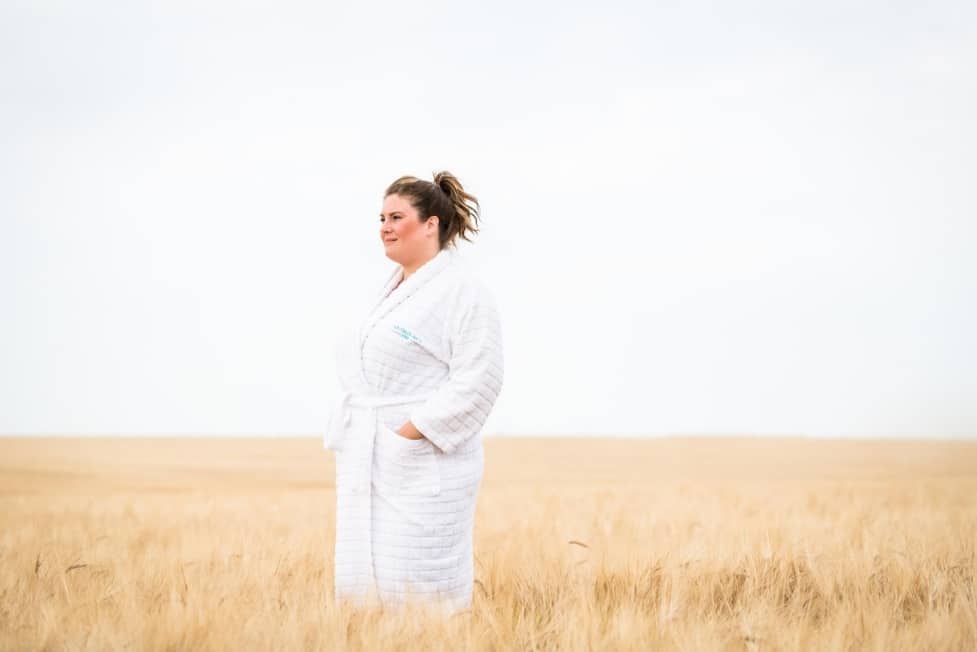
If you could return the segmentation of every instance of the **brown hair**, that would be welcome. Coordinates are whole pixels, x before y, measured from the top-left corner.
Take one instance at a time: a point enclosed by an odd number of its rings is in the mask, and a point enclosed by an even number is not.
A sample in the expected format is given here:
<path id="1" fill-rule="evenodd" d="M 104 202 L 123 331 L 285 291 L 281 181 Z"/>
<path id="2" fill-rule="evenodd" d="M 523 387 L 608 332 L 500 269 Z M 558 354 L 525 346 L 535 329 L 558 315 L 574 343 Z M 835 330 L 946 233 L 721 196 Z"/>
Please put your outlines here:
<path id="1" fill-rule="evenodd" d="M 464 190 L 457 177 L 446 171 L 434 173 L 433 182 L 424 180 L 411 176 L 402 176 L 389 185 L 385 191 L 384 196 L 395 194 L 406 197 L 417 211 L 421 222 L 426 222 L 431 215 L 439 216 L 439 245 L 441 249 L 453 242 L 457 236 L 471 242 L 470 234 L 477 233 L 480 207 L 476 198 Z"/>

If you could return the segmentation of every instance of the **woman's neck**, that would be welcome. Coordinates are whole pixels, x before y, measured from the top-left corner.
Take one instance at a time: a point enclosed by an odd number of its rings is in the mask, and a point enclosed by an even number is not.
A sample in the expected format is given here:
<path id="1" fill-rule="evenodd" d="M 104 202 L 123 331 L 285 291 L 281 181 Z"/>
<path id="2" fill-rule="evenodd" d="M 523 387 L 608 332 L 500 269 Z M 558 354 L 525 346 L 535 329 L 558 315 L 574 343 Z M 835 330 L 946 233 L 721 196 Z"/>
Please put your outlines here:
<path id="1" fill-rule="evenodd" d="M 437 250 L 434 254 L 428 257 L 412 263 L 408 265 L 403 265 L 403 275 L 401 281 L 401 283 L 405 281 L 423 265 L 435 257 L 436 257 L 439 252 Z"/>

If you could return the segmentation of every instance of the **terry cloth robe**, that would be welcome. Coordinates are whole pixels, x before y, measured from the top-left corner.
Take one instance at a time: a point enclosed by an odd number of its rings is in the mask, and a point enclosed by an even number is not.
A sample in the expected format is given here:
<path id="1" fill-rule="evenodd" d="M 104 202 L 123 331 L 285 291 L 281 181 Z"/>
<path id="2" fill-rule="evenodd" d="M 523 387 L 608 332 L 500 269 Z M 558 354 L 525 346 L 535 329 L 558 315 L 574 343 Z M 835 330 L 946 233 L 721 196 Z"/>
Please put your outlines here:
<path id="1" fill-rule="evenodd" d="M 470 606 L 473 586 L 473 515 L 483 471 L 483 452 L 480 432 L 500 392 L 503 380 L 503 358 L 500 319 L 493 295 L 467 269 L 454 249 L 448 246 L 402 282 L 403 268 L 398 266 L 385 285 L 373 310 L 338 344 L 337 363 L 341 392 L 332 412 L 323 445 L 335 452 L 336 478 L 335 596 L 339 600 L 364 601 L 378 599 L 384 604 L 399 603 L 410 597 L 434 601 L 455 611 Z M 425 437 L 412 441 L 394 432 L 409 419 Z"/>

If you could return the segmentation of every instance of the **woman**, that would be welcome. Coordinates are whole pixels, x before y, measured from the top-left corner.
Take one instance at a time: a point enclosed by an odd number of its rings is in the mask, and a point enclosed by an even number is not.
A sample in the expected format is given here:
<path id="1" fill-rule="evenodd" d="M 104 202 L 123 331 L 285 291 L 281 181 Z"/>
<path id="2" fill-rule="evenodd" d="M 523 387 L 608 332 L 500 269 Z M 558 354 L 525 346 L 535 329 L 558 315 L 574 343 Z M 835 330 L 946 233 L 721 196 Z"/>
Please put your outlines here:
<path id="1" fill-rule="evenodd" d="M 337 600 L 378 598 L 384 604 L 401 602 L 410 596 L 438 602 L 454 610 L 470 606 L 473 584 L 472 532 L 475 504 L 484 467 L 480 431 L 499 394 L 503 379 L 503 356 L 499 315 L 492 294 L 458 261 L 454 241 L 477 231 L 478 203 L 449 172 L 439 172 L 431 182 L 407 176 L 397 179 L 385 190 L 379 233 L 387 257 L 399 264 L 386 283 L 373 308 L 356 330 L 340 342 L 336 359 L 342 392 L 332 414 L 324 446 L 336 452 L 336 502 L 335 592 Z"/>

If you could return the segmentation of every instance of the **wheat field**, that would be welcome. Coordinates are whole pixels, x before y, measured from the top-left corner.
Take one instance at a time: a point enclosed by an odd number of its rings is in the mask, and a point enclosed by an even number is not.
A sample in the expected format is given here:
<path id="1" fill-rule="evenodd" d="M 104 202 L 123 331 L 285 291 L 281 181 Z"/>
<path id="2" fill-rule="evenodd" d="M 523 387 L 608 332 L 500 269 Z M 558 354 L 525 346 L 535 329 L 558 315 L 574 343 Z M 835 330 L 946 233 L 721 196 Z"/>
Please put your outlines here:
<path id="1" fill-rule="evenodd" d="M 316 439 L 207 438 L 0 438 L 0 650 L 672 650 L 977 650 L 977 442 L 857 441 L 793 438 L 487 439 L 485 475 L 476 517 L 476 586 L 472 610 L 446 617 L 419 606 L 398 610 L 353 610 L 332 601 L 333 470 L 331 456 Z"/>

